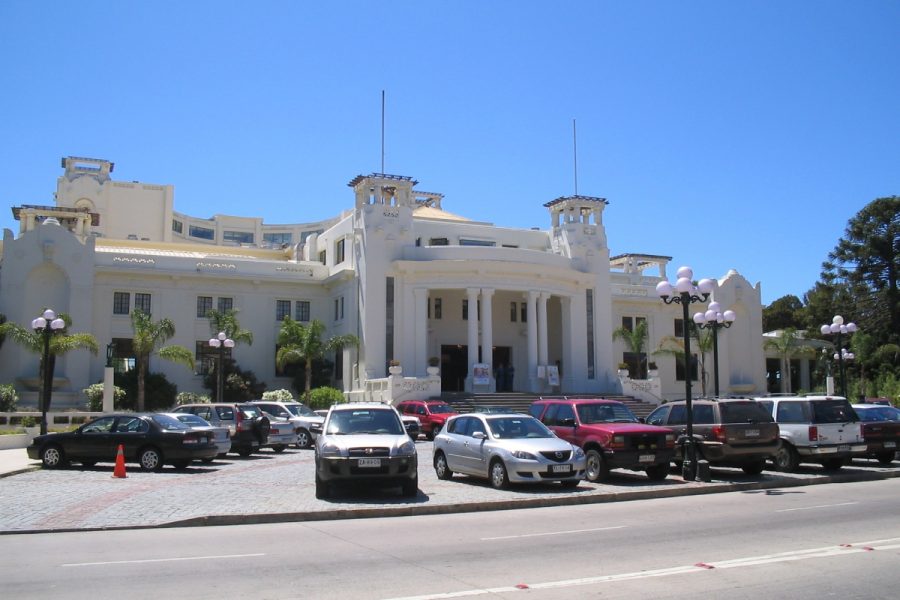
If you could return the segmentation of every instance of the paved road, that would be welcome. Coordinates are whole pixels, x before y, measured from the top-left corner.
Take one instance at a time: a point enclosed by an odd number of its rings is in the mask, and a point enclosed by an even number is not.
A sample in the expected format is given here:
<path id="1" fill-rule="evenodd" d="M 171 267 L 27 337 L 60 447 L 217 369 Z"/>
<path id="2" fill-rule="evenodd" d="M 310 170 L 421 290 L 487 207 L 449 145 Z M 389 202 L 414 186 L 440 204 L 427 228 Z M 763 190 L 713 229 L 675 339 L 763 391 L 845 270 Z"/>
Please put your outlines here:
<path id="1" fill-rule="evenodd" d="M 600 484 L 582 483 L 577 489 L 567 492 L 556 486 L 519 486 L 507 491 L 494 490 L 484 481 L 458 476 L 451 481 L 438 481 L 431 467 L 432 442 L 418 441 L 419 456 L 419 493 L 416 499 L 402 499 L 394 489 L 377 492 L 350 489 L 345 496 L 323 502 L 314 497 L 313 451 L 289 449 L 281 455 L 266 451 L 245 459 L 236 456 L 180 471 L 167 467 L 160 473 L 143 473 L 129 466 L 127 479 L 111 478 L 113 464 L 102 464 L 90 469 L 36 470 L 0 479 L 0 533 L 31 531 L 50 531 L 200 524 L 204 525 L 316 520 L 397 515 L 426 514 L 602 502 L 653 497 L 778 488 L 863 478 L 888 478 L 900 476 L 900 461 L 885 469 L 873 461 L 860 461 L 836 474 L 827 474 L 817 467 L 809 467 L 790 475 L 766 472 L 759 476 L 747 476 L 737 469 L 713 469 L 713 483 L 687 482 L 672 474 L 665 482 L 650 482 L 643 473 L 616 471 L 608 483 Z"/>

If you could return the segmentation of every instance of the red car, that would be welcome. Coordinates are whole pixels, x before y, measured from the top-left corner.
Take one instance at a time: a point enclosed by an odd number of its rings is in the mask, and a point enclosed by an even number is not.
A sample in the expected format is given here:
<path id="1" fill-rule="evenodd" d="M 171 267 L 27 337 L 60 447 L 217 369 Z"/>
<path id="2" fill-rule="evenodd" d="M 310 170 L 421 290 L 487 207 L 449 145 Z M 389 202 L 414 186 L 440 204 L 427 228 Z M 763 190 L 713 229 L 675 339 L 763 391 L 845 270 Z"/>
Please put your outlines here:
<path id="1" fill-rule="evenodd" d="M 420 431 L 425 434 L 427 440 L 433 440 L 443 427 L 445 422 L 449 417 L 458 413 L 444 401 L 436 400 L 410 400 L 397 403 L 396 408 L 401 415 L 409 415 L 417 417 L 420 422 Z"/>
<path id="2" fill-rule="evenodd" d="M 875 457 L 882 465 L 890 465 L 895 458 L 900 440 L 900 410 L 891 406 L 868 403 L 866 404 L 854 404 L 853 409 L 859 417 L 862 427 L 862 433 L 867 446 L 866 456 Z"/>
<path id="3" fill-rule="evenodd" d="M 531 405 L 530 414 L 540 420 L 559 437 L 582 448 L 586 455 L 586 480 L 599 483 L 608 477 L 610 469 L 619 468 L 645 471 L 651 480 L 662 480 L 666 478 L 675 452 L 675 435 L 670 429 L 641 423 L 628 407 L 622 402 L 603 399 L 541 399 Z"/>

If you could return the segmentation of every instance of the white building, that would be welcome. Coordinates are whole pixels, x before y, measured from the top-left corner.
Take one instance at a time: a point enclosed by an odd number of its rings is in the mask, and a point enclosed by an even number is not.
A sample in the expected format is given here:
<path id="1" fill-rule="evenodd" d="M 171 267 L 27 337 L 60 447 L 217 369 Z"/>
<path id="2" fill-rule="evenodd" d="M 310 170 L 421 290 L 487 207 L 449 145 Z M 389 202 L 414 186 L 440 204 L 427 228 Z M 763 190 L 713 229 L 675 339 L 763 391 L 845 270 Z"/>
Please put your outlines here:
<path id="1" fill-rule="evenodd" d="M 0 269 L 0 314 L 25 327 L 46 307 L 71 315 L 74 331 L 93 333 L 101 346 L 116 340 L 118 358 L 127 358 L 131 329 L 129 312 L 137 306 L 175 322 L 176 336 L 168 342 L 194 349 L 201 364 L 211 332 L 205 313 L 210 308 L 237 308 L 241 327 L 253 331 L 254 345 L 234 347 L 233 355 L 242 369 L 251 370 L 271 389 L 290 388 L 290 379 L 275 371 L 276 338 L 282 316 L 324 322 L 330 335 L 355 334 L 362 344 L 336 356 L 336 387 L 359 394 L 372 381 L 386 377 L 389 360 L 400 360 L 404 376 L 425 377 L 429 357 L 440 357 L 443 391 L 491 391 L 503 389 L 534 393 L 621 393 L 623 385 L 615 373 L 628 348 L 611 338 L 614 329 L 646 319 L 649 329 L 648 350 L 681 329 L 682 307 L 661 302 L 654 286 L 666 277 L 670 257 L 628 254 L 611 257 L 602 220 L 608 202 L 601 197 L 569 196 L 547 202 L 549 230 L 511 229 L 445 212 L 442 194 L 418 191 L 412 178 L 377 173 L 352 179 L 353 207 L 326 221 L 281 225 L 264 224 L 260 218 L 218 215 L 204 219 L 175 211 L 173 186 L 113 181 L 113 162 L 68 156 L 57 184 L 56 207 L 25 205 L 12 208 L 21 231 L 4 231 Z M 719 282 L 711 298 L 739 315 L 733 327 L 718 334 L 721 394 L 766 392 L 759 288 L 731 270 Z M 83 404 L 82 388 L 102 380 L 105 357 L 78 350 L 57 359 L 54 407 Z M 26 405 L 36 398 L 38 358 L 7 342 L 0 350 L 0 383 L 14 382 Z M 672 398 L 684 396 L 683 373 L 673 357 L 648 357 L 659 365 L 658 396 Z M 163 372 L 182 391 L 202 392 L 202 374 L 155 358 L 150 370 Z M 488 381 L 472 380 L 473 364 L 487 364 Z M 551 386 L 553 366 L 562 371 L 558 386 Z M 514 376 L 494 377 L 500 365 Z"/>

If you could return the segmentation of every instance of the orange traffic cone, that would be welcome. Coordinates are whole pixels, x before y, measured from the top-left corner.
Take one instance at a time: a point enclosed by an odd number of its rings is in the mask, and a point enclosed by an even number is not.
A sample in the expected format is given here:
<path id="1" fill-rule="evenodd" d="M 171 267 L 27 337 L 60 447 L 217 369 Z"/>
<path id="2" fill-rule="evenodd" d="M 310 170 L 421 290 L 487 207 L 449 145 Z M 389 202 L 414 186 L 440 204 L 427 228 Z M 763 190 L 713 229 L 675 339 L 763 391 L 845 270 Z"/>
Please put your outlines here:
<path id="1" fill-rule="evenodd" d="M 124 446 L 120 443 L 118 447 L 115 466 L 114 471 L 112 476 L 115 478 L 127 478 L 124 458 Z"/>

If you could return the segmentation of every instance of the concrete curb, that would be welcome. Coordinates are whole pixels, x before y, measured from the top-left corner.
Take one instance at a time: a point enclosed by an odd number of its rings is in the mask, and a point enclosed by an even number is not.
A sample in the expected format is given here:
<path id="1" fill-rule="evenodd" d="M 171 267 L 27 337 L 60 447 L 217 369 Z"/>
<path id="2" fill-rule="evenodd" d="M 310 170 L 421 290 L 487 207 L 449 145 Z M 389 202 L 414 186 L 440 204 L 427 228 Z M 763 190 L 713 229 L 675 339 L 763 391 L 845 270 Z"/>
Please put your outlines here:
<path id="1" fill-rule="evenodd" d="M 900 477 L 900 471 L 888 472 L 838 473 L 805 479 L 778 478 L 768 481 L 725 483 L 693 484 L 686 487 L 604 493 L 579 493 L 575 490 L 571 495 L 550 497 L 464 503 L 349 509 L 280 513 L 264 513 L 233 515 L 210 515 L 158 524 L 83 528 L 60 528 L 33 530 L 0 531 L 0 536 L 8 535 L 123 530 L 155 529 L 183 527 L 223 526 L 372 518 L 435 515 L 445 514 L 593 504 L 735 492 L 739 492 L 798 487 L 831 483 L 849 483 L 885 480 Z M 38 467 L 23 470 L 28 471 Z"/>

